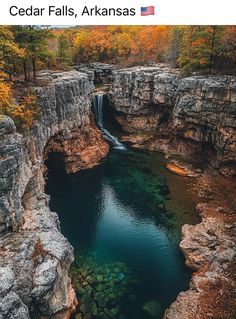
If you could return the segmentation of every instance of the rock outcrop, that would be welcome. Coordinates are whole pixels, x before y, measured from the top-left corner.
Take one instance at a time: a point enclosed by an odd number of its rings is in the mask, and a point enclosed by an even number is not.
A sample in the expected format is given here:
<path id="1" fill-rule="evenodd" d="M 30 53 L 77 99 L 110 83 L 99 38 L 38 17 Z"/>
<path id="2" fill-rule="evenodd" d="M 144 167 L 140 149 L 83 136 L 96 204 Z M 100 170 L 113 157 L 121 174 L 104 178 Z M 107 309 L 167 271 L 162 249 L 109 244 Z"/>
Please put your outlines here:
<path id="1" fill-rule="evenodd" d="M 91 114 L 91 94 L 93 86 L 88 75 L 74 71 L 61 73 L 45 72 L 40 74 L 39 81 L 45 84 L 35 89 L 39 99 L 40 112 L 38 120 L 28 134 L 22 135 L 17 133 L 13 122 L 9 117 L 1 116 L 0 121 L 0 176 L 1 182 L 0 205 L 0 253 L 0 318 L 56 318 L 69 318 L 76 304 L 76 299 L 67 270 L 73 260 L 73 249 L 60 232 L 60 227 L 57 214 L 49 211 L 49 198 L 44 193 L 44 162 L 48 151 L 63 152 L 67 172 L 73 172 L 79 169 L 95 165 L 107 154 L 109 147 L 94 124 Z M 77 159 L 80 164 L 76 165 Z M 91 137 L 89 130 L 91 126 Z M 88 144 L 87 153 L 85 150 Z"/>
<path id="2" fill-rule="evenodd" d="M 88 72 L 93 74 L 94 76 L 94 83 L 97 84 L 105 84 L 110 83 L 111 78 L 113 70 L 115 69 L 115 66 L 114 65 L 96 62 L 91 63 L 85 64 L 83 63 L 79 64 L 74 68 L 78 71 L 88 73 Z"/>
<path id="3" fill-rule="evenodd" d="M 113 72 L 113 78 L 111 90 L 109 94 L 110 103 L 118 113 L 117 120 L 127 134 L 123 135 L 123 140 L 131 142 L 133 146 L 183 155 L 186 159 L 204 163 L 208 162 L 225 175 L 236 175 L 236 78 L 231 76 L 203 76 L 181 77 L 176 70 L 172 70 L 165 67 L 136 67 L 129 69 L 117 70 Z"/>
<path id="4" fill-rule="evenodd" d="M 185 292 L 181 292 L 176 300 L 166 312 L 164 318 L 167 319 L 202 319 L 229 318 L 234 312 L 236 306 L 235 302 L 236 280 L 235 276 L 236 270 L 236 258 L 235 247 L 236 239 L 235 234 L 236 226 L 235 217 L 227 215 L 223 210 L 208 204 L 199 204 L 198 209 L 202 219 L 201 223 L 194 226 L 184 225 L 182 229 L 182 239 L 180 247 L 186 258 L 186 264 L 190 267 L 195 270 L 192 277 L 189 290 Z"/>
<path id="5" fill-rule="evenodd" d="M 74 173 L 82 169 L 91 168 L 99 164 L 102 159 L 107 156 L 109 149 L 108 143 L 104 143 L 101 133 L 97 128 L 93 120 L 89 123 L 82 126 L 80 130 L 71 131 L 65 130 L 54 136 L 49 142 L 45 150 L 46 154 L 55 153 L 61 154 L 63 161 L 63 166 L 67 174 L 68 173 Z"/>

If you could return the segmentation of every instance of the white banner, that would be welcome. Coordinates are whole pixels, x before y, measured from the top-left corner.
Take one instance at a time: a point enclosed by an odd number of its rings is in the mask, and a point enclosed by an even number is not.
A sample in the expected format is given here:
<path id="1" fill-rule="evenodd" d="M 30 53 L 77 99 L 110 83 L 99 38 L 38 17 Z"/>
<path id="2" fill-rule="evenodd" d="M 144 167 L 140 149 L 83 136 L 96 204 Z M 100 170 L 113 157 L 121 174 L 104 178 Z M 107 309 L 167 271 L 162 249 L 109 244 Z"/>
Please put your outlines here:
<path id="1" fill-rule="evenodd" d="M 14 25 L 24 25 L 28 24 L 33 25 L 208 25 L 236 25 L 236 0 L 141 0 L 121 0 L 117 1 L 101 0 L 42 0 L 38 1 L 34 0 L 1 0 L 0 22 L 3 26 L 7 24 Z M 154 6 L 154 16 L 152 12 L 147 9 Z M 144 7 L 143 12 L 149 15 L 141 14 L 141 7 Z"/>

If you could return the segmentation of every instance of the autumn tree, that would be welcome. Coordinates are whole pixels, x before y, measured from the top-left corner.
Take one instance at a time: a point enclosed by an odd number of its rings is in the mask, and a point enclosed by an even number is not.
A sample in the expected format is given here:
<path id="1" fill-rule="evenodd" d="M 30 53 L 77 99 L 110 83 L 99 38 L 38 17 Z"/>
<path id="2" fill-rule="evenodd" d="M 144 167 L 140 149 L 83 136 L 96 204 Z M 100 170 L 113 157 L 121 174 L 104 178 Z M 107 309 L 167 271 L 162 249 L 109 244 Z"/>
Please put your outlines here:
<path id="1" fill-rule="evenodd" d="M 9 83 L 5 83 L 2 81 L 0 81 L 0 114 L 5 114 L 5 110 L 7 110 L 11 105 L 13 101 L 12 95 L 11 86 Z"/>
<path id="2" fill-rule="evenodd" d="M 36 71 L 37 63 L 46 61 L 50 54 L 48 50 L 48 39 L 52 36 L 50 30 L 46 28 L 41 26 L 36 26 L 27 25 L 23 26 L 13 26 L 12 28 L 15 38 L 15 40 L 19 46 L 19 47 L 24 48 L 25 52 L 25 58 L 23 64 L 25 78 L 26 82 L 29 78 L 28 73 L 29 64 L 32 66 L 33 75 L 33 79 L 36 80 Z"/>
<path id="3" fill-rule="evenodd" d="M 167 48 L 168 42 L 169 28 L 165 26 L 105 26 L 101 27 L 92 27 L 80 28 L 77 33 L 74 43 L 74 62 L 79 62 L 97 61 L 124 64 L 134 63 L 157 62 L 162 61 L 165 52 Z"/>
<path id="4" fill-rule="evenodd" d="M 84 29 L 78 32 L 74 42 L 74 59 L 75 63 L 82 62 L 103 61 L 109 57 L 109 52 L 112 46 L 112 40 L 111 33 L 107 32 L 106 27 L 97 27 L 93 29 Z"/>
<path id="5" fill-rule="evenodd" d="M 218 51 L 217 49 L 216 65 L 218 69 L 222 69 L 231 73 L 236 71 L 236 26 L 225 26 L 220 39 L 219 42 Z"/>
<path id="6" fill-rule="evenodd" d="M 8 75 L 10 81 L 12 80 L 12 76 L 16 73 L 17 63 L 19 59 L 23 58 L 25 54 L 25 50 L 20 48 L 14 40 L 14 36 L 9 26 L 0 26 L 0 70 L 2 73 L 2 75 L 0 75 L 0 78 L 5 78 L 4 74 Z"/>
<path id="7" fill-rule="evenodd" d="M 80 61 L 85 62 L 86 58 L 85 57 L 85 52 L 87 44 L 86 45 L 87 39 L 87 38 L 89 35 L 89 30 L 83 28 L 77 33 L 74 41 L 73 54 L 73 59 L 75 63 L 82 62 Z"/>
<path id="8" fill-rule="evenodd" d="M 130 55 L 133 47 L 133 40 L 130 34 L 122 32 L 123 33 L 117 33 L 114 35 L 112 40 L 113 48 L 115 51 L 115 56 L 118 57 L 125 58 Z"/>
<path id="9" fill-rule="evenodd" d="M 20 49 L 14 41 L 14 37 L 13 34 L 8 26 L 0 26 L 0 113 L 4 115 L 9 108 L 10 108 L 13 103 L 12 91 L 12 87 L 11 83 L 8 83 L 7 80 L 12 81 L 13 74 L 15 76 L 16 63 L 17 59 L 24 56 L 24 50 Z"/>
<path id="10" fill-rule="evenodd" d="M 140 57 L 143 62 L 147 61 L 154 62 L 162 62 L 163 60 L 164 53 L 166 52 L 168 41 L 168 27 L 164 26 L 146 26 L 141 30 L 137 38 L 137 41 L 140 53 Z"/>

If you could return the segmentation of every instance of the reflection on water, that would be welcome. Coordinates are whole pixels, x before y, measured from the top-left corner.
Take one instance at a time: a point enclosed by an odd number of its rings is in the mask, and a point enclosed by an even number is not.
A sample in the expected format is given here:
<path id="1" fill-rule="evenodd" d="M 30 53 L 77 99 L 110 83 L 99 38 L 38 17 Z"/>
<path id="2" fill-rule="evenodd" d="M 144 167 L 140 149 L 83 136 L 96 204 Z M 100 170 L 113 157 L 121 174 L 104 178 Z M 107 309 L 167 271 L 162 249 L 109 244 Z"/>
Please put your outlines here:
<path id="1" fill-rule="evenodd" d="M 164 310 L 176 297 L 179 292 L 187 289 L 190 273 L 184 265 L 184 260 L 178 248 L 181 226 L 185 223 L 196 223 L 198 220 L 195 213 L 194 204 L 189 192 L 189 179 L 173 175 L 165 170 L 162 157 L 158 154 L 139 152 L 121 152 L 113 150 L 107 159 L 98 167 L 67 176 L 58 176 L 51 170 L 47 186 L 47 191 L 51 196 L 51 209 L 57 211 L 60 217 L 62 232 L 74 247 L 77 257 L 77 262 L 72 269 L 74 279 L 77 286 L 82 288 L 81 296 L 85 296 L 81 312 L 85 311 L 86 307 L 90 309 L 89 315 L 95 318 L 113 318 L 142 319 L 150 318 L 155 312 L 155 318 L 160 318 Z M 117 286 L 116 279 L 120 283 L 124 280 L 119 290 L 124 292 L 119 296 L 114 293 Z M 98 278 L 94 275 L 99 267 L 103 269 Z M 130 275 L 136 279 L 136 284 L 130 285 Z M 117 278 L 121 273 L 125 273 L 123 279 Z M 114 279 L 106 279 L 108 275 Z"/>

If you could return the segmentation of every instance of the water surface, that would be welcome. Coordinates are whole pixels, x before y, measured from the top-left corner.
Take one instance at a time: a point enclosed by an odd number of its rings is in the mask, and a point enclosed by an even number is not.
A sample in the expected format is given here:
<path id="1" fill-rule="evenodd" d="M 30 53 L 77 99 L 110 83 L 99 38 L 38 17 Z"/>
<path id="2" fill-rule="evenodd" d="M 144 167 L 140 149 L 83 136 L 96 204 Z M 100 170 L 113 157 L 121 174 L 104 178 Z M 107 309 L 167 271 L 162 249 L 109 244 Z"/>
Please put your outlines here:
<path id="1" fill-rule="evenodd" d="M 49 156 L 49 177 L 46 190 L 51 196 L 50 209 L 58 212 L 61 223 L 62 232 L 73 246 L 79 261 L 90 264 L 88 269 L 108 269 L 105 276 L 103 273 L 104 286 L 100 285 L 100 295 L 105 294 L 107 288 L 111 296 L 112 290 L 127 289 L 127 294 L 115 304 L 113 299 L 108 306 L 117 310 L 113 318 L 142 319 L 148 319 L 153 317 L 142 307 L 147 302 L 157 302 L 161 307 L 161 313 L 155 316 L 156 319 L 161 318 L 164 311 L 176 298 L 180 291 L 187 290 L 191 272 L 185 267 L 183 257 L 179 250 L 180 232 L 181 226 L 185 223 L 195 224 L 198 219 L 194 208 L 195 204 L 191 194 L 191 179 L 178 176 L 167 171 L 164 166 L 165 161 L 162 155 L 146 152 L 114 150 L 114 148 L 107 159 L 100 165 L 92 169 L 65 176 L 58 175 Z M 119 287 L 119 280 L 122 281 L 124 276 L 132 276 L 134 284 L 126 284 Z M 114 265 L 118 262 L 128 268 L 122 271 Z M 103 313 L 93 318 L 109 318 L 110 314 Z M 106 282 L 112 278 L 118 280 L 106 286 Z M 113 273 L 113 268 L 118 272 Z"/>

